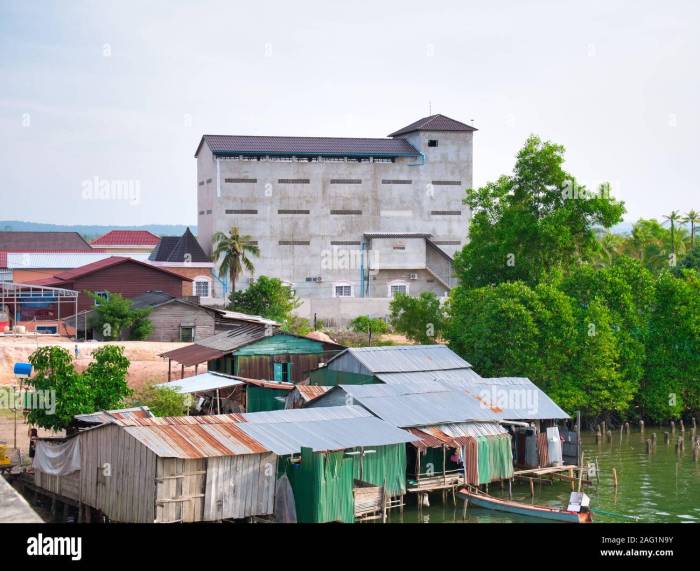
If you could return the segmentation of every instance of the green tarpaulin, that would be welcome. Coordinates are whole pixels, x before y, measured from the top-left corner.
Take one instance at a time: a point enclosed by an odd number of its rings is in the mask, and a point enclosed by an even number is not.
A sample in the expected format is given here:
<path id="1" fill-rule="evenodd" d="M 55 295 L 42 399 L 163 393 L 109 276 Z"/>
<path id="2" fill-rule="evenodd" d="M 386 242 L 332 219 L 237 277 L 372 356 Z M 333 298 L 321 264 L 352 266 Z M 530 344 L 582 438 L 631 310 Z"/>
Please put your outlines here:
<path id="1" fill-rule="evenodd" d="M 381 446 L 366 448 L 363 457 L 359 454 L 353 455 L 354 463 L 354 478 L 378 486 L 386 486 L 388 495 L 397 495 L 405 493 L 406 489 L 406 444 L 401 444 Z M 362 457 L 362 467 L 360 462 Z"/>
<path id="2" fill-rule="evenodd" d="M 345 456 L 344 452 L 316 453 L 307 448 L 301 448 L 301 464 L 292 464 L 288 458 L 286 462 L 286 471 L 293 489 L 297 516 L 297 520 L 302 523 L 316 523 L 335 522 L 354 523 L 353 471 L 353 458 Z"/>

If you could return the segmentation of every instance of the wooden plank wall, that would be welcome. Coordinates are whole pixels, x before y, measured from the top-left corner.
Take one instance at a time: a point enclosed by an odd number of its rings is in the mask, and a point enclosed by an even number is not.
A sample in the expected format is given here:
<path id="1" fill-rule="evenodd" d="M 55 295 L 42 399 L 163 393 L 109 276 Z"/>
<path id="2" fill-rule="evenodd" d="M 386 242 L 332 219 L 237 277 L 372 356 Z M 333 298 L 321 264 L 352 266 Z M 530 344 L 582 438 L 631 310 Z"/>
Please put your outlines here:
<path id="1" fill-rule="evenodd" d="M 277 458 L 273 453 L 212 458 L 208 459 L 204 521 L 213 521 L 232 518 L 236 519 L 248 517 L 272 514 L 274 510 L 274 500 Z"/>
<path id="2" fill-rule="evenodd" d="M 180 324 L 195 324 L 195 342 L 214 335 L 215 331 L 214 317 L 210 310 L 194 307 L 185 303 L 172 302 L 165 305 L 154 308 L 148 318 L 153 323 L 153 332 L 147 340 L 163 342 L 180 342 Z"/>
<path id="3" fill-rule="evenodd" d="M 81 498 L 82 502 L 100 510 L 114 522 L 152 523 L 155 519 L 155 492 L 156 458 L 154 453 L 118 426 L 109 425 L 97 429 L 85 431 L 79 435 L 81 439 Z"/>
<path id="4" fill-rule="evenodd" d="M 79 500 L 80 486 L 80 470 L 64 476 L 56 476 L 47 474 L 35 468 L 34 473 L 34 482 L 36 486 L 59 495 L 75 500 Z"/>
<path id="5" fill-rule="evenodd" d="M 156 499 L 156 523 L 191 522 L 202 521 L 202 515 L 204 503 L 204 493 L 206 478 L 206 459 L 157 458 Z"/>

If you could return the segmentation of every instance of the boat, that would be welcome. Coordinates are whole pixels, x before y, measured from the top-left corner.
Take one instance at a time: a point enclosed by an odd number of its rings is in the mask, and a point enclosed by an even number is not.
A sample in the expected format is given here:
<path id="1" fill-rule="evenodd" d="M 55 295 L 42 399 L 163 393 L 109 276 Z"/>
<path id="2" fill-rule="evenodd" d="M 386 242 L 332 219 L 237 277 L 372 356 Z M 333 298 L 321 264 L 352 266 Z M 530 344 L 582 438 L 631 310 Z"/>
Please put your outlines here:
<path id="1" fill-rule="evenodd" d="M 457 492 L 457 496 L 462 499 L 467 501 L 472 505 L 476 507 L 526 516 L 543 519 L 574 523 L 592 523 L 591 511 L 584 507 L 581 511 L 572 511 L 535 505 L 509 500 L 494 497 L 482 492 L 473 491 L 467 488 L 462 488 Z"/>

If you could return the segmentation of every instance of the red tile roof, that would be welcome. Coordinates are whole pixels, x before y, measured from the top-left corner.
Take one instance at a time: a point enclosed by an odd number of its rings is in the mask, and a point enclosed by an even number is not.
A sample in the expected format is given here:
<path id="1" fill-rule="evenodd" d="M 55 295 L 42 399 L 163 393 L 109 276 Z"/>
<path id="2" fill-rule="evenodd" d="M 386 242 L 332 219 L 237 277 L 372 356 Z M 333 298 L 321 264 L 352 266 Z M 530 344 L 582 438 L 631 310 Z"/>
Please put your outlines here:
<path id="1" fill-rule="evenodd" d="M 69 282 L 97 271 L 110 267 L 125 263 L 131 263 L 140 265 L 154 270 L 160 272 L 175 276 L 184 281 L 192 281 L 191 279 L 166 269 L 143 262 L 131 258 L 118 256 L 111 256 L 111 257 L 55 274 L 53 277 L 33 281 L 28 283 L 39 285 L 59 284 Z"/>
<path id="2" fill-rule="evenodd" d="M 440 114 L 435 114 L 421 119 L 389 135 L 389 137 L 394 137 L 416 131 L 475 131 L 478 129 Z"/>
<path id="3" fill-rule="evenodd" d="M 149 231 L 135 230 L 113 230 L 96 239 L 91 244 L 94 246 L 154 246 L 159 243 L 160 238 Z"/>

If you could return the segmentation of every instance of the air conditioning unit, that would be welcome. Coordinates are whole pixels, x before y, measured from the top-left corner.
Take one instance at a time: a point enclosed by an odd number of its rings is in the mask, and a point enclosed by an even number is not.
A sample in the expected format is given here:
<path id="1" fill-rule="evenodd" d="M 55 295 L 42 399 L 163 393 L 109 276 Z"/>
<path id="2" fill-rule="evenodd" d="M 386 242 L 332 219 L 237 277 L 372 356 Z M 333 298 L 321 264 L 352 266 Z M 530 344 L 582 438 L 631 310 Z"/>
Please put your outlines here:
<path id="1" fill-rule="evenodd" d="M 322 278 L 321 276 L 317 276 L 313 278 L 313 281 L 317 283 L 321 283 L 322 282 Z"/>
<path id="2" fill-rule="evenodd" d="M 418 278 L 418 274 L 416 273 L 409 273 L 408 276 L 409 280 L 417 280 Z"/>

